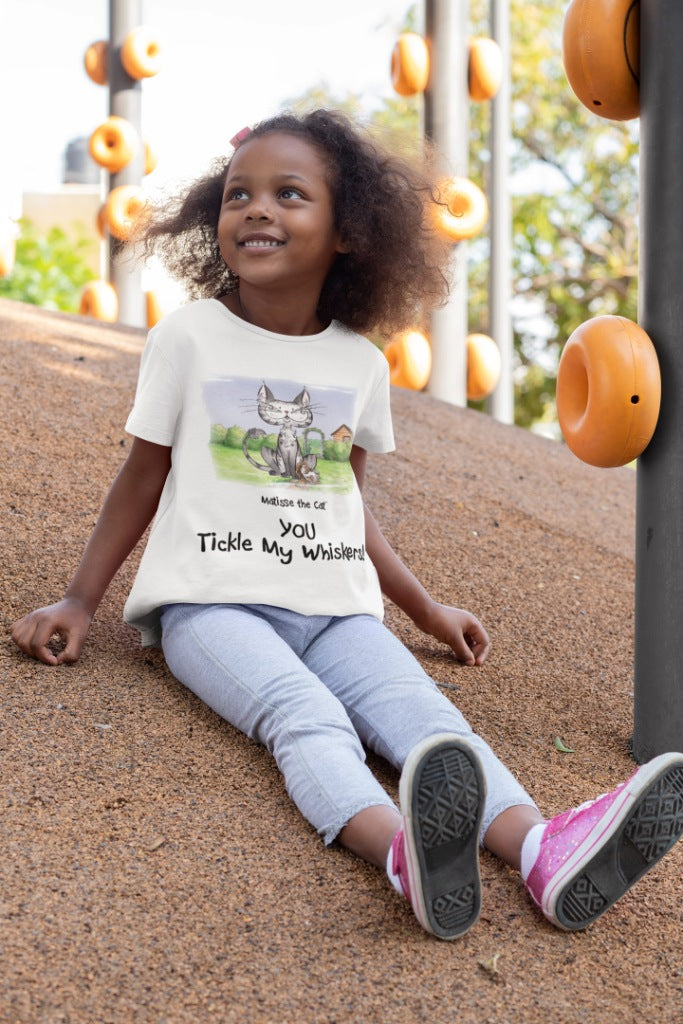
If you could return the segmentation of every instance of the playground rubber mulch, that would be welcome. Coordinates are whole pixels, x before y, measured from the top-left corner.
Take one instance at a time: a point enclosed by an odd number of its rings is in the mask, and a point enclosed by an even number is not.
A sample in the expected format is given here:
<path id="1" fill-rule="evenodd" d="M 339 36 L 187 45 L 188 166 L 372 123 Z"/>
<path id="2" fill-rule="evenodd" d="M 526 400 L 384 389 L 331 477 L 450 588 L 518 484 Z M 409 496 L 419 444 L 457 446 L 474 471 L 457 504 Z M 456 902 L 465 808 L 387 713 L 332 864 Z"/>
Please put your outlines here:
<path id="1" fill-rule="evenodd" d="M 486 853 L 482 855 L 483 913 L 476 927 L 456 943 L 443 943 L 425 934 L 380 873 L 338 848 L 327 849 L 290 804 L 269 754 L 224 723 L 171 677 L 159 652 L 142 650 L 120 615 L 137 560 L 133 557 L 109 590 L 79 664 L 54 670 L 23 657 L 7 638 L 2 649 L 0 740 L 0 1020 L 4 1024 L 271 1024 L 409 1024 L 682 1021 L 683 994 L 683 843 L 590 930 L 575 935 L 554 930 L 533 908 L 515 873 Z M 394 547 L 438 599 L 474 610 L 493 636 L 492 654 L 484 668 L 466 670 L 390 606 L 389 624 L 551 815 L 611 787 L 631 772 L 634 569 L 634 475 L 630 470 L 600 471 L 581 464 L 563 446 L 422 395 L 394 392 L 397 453 L 369 459 L 367 498 Z M 60 597 L 130 442 L 122 429 L 133 394 L 143 333 L 0 301 L 0 370 L 3 396 L 1 577 L 3 630 L 27 610 Z M 394 795 L 397 775 L 376 758 L 369 761 Z"/>

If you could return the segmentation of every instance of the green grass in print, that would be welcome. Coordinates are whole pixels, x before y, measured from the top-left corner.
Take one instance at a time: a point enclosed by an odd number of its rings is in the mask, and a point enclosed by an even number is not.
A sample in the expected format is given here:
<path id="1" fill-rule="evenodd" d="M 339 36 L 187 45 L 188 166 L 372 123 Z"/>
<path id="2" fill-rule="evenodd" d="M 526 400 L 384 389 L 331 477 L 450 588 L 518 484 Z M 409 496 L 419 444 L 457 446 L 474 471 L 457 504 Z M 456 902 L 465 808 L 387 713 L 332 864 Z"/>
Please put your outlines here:
<path id="1" fill-rule="evenodd" d="M 217 476 L 223 479 L 229 479 L 264 487 L 276 484 L 288 484 L 302 489 L 323 490 L 341 493 L 351 491 L 353 484 L 353 473 L 349 461 L 340 462 L 318 458 L 316 469 L 321 481 L 317 484 L 294 483 L 290 480 L 258 470 L 247 461 L 241 449 L 232 448 L 219 443 L 210 444 Z M 261 461 L 261 454 L 252 452 L 252 456 Z"/>

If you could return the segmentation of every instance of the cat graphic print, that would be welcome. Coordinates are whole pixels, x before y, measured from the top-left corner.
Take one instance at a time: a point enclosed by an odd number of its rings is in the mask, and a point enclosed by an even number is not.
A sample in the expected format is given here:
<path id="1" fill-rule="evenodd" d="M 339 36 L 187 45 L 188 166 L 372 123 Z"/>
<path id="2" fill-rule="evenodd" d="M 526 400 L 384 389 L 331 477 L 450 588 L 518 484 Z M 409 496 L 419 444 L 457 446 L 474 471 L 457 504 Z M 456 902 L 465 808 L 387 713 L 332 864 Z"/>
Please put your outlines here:
<path id="1" fill-rule="evenodd" d="M 211 432 L 209 442 L 217 477 L 262 486 L 276 485 L 336 492 L 347 492 L 353 487 L 353 473 L 349 462 L 353 438 L 351 427 L 356 394 L 354 390 L 313 387 L 286 380 L 243 378 L 222 378 L 204 382 L 204 396 L 210 414 Z"/>

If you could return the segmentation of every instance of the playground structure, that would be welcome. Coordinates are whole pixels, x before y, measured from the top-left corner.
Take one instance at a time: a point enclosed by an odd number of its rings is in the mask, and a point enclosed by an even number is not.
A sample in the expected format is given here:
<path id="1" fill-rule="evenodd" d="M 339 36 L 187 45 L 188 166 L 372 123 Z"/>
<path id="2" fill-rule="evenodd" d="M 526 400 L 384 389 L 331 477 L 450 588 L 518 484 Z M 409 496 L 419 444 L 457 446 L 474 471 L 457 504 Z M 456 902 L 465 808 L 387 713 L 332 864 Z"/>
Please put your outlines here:
<path id="1" fill-rule="evenodd" d="M 158 73 L 161 62 L 161 48 L 152 33 L 140 25 L 140 0 L 110 0 L 110 38 L 92 43 L 85 52 L 84 65 L 90 80 L 109 89 L 109 117 L 91 133 L 90 156 L 109 174 L 108 196 L 98 216 L 98 228 L 109 249 L 100 280 L 90 282 L 82 292 L 80 312 L 104 320 L 151 326 L 159 312 L 154 296 L 145 296 L 143 313 L 140 274 L 130 265 L 120 268 L 113 258 L 113 243 L 126 240 L 145 201 L 140 178 L 152 169 L 150 154 L 140 135 L 141 80 Z M 456 175 L 441 183 L 442 209 L 437 225 L 454 244 L 454 276 L 457 281 L 450 309 L 433 313 L 430 355 L 425 355 L 425 336 L 418 331 L 389 343 L 394 381 L 411 388 L 428 388 L 439 397 L 457 404 L 485 398 L 496 389 L 504 361 L 490 358 L 491 339 L 481 334 L 467 335 L 466 277 L 458 271 L 467 268 L 463 243 L 479 234 L 487 222 L 489 210 L 485 194 L 467 177 Z M 467 39 L 458 20 L 451 17 L 451 5 L 437 0 L 426 0 L 427 39 L 412 31 L 401 34 L 391 58 L 391 80 L 398 94 L 406 96 L 425 92 L 425 130 L 448 156 L 464 145 L 464 159 L 450 161 L 453 165 L 467 163 L 467 141 L 451 112 L 454 92 L 461 103 L 490 101 L 496 96 L 503 76 L 503 58 L 499 46 L 490 38 Z M 452 57 L 456 47 L 463 58 L 460 79 L 455 81 Z M 467 379 L 478 381 L 474 392 L 467 390 Z M 466 17 L 466 4 L 457 8 Z"/>
<path id="2" fill-rule="evenodd" d="M 140 270 L 129 260 L 123 266 L 114 259 L 117 243 L 126 241 L 145 202 L 141 177 L 153 170 L 157 159 L 141 135 L 141 82 L 160 71 L 163 50 L 151 30 L 141 25 L 141 0 L 109 0 L 109 39 L 92 42 L 85 50 L 84 65 L 89 79 L 99 87 L 109 87 L 109 116 L 90 134 L 89 153 L 107 175 L 107 196 L 97 215 L 97 230 L 103 244 L 99 278 L 90 282 L 82 289 L 79 313 L 106 321 L 152 326 L 161 314 L 155 295 L 143 293 Z M 504 59 L 500 47 L 489 38 L 466 39 L 467 3 L 456 5 L 456 19 L 448 1 L 426 0 L 427 39 L 413 32 L 402 33 L 392 56 L 391 75 L 394 87 L 401 96 L 425 92 L 425 132 L 448 157 L 464 147 L 464 157 L 449 160 L 452 165 L 467 163 L 466 116 L 459 120 L 451 115 L 454 95 L 460 105 L 493 100 L 505 76 Z M 466 255 L 463 243 L 477 235 L 485 225 L 490 211 L 483 191 L 465 177 L 457 174 L 441 183 L 442 212 L 437 225 L 453 243 L 454 276 L 457 282 L 449 309 L 437 311 L 432 315 L 430 369 L 415 373 L 415 366 L 425 367 L 424 353 L 410 354 L 411 371 L 397 373 L 405 387 L 430 389 L 436 396 L 459 405 L 494 393 L 505 367 L 505 386 L 510 393 L 507 415 L 498 417 L 512 422 L 512 397 L 508 358 L 493 363 L 479 348 L 490 349 L 491 340 L 480 334 L 467 335 Z M 14 238 L 0 238 L 0 273 L 7 274 L 12 267 Z M 423 348 L 423 336 L 416 330 L 412 341 L 404 339 L 391 349 L 395 363 L 406 360 L 411 343 Z M 477 378 L 476 398 L 467 389 L 467 378 Z M 453 55 L 458 51 L 461 76 L 454 75 Z M 493 365 L 500 366 L 497 378 L 490 373 Z M 481 373 L 473 364 L 482 361 Z M 491 0 L 494 11 L 499 0 Z"/>
<path id="3" fill-rule="evenodd" d="M 643 761 L 665 750 L 683 748 L 683 693 L 678 616 L 683 596 L 683 534 L 680 528 L 683 499 L 683 425 L 677 399 L 683 386 L 678 334 L 683 316 L 677 272 L 683 253 L 683 210 L 676 176 L 683 139 L 675 102 L 682 75 L 677 55 L 683 40 L 683 8 L 677 0 L 571 0 L 566 11 L 563 53 L 567 75 L 581 102 L 596 115 L 618 119 L 641 118 L 641 250 L 639 312 L 640 328 L 619 317 L 595 318 L 580 327 L 567 343 L 558 375 L 558 413 L 567 442 L 579 457 L 596 466 L 617 466 L 637 458 L 635 681 L 633 754 Z M 110 193 L 101 217 L 109 235 L 124 237 L 135 207 L 145 166 L 145 148 L 140 139 L 141 59 L 148 55 L 150 75 L 158 71 L 159 46 L 139 32 L 139 2 L 110 0 L 110 41 L 93 44 L 85 57 L 92 80 L 110 87 L 109 119 L 93 133 L 93 147 L 110 174 Z M 432 3 L 427 3 L 426 40 L 402 46 L 391 64 L 401 90 L 425 89 L 425 129 L 459 170 L 463 157 L 453 158 L 462 139 L 452 139 L 457 117 L 443 115 L 454 94 L 466 104 L 466 92 L 451 83 L 468 81 L 469 99 L 490 100 L 496 79 L 494 53 L 501 56 L 500 89 L 505 88 L 505 45 L 497 51 L 483 42 L 464 44 L 466 4 Z M 473 365 L 489 347 L 463 329 L 462 295 L 457 295 L 454 306 L 432 318 L 432 341 L 395 339 L 386 347 L 394 381 L 408 387 L 434 390 L 445 382 L 461 387 L 462 367 L 468 367 L 462 386 L 472 400 L 486 394 L 497 371 L 503 381 L 506 370 L 494 367 L 487 381 L 474 383 Z M 145 296 L 135 270 L 111 265 L 108 278 L 91 284 L 84 295 L 83 313 L 140 325 L 159 317 L 153 296 Z M 450 180 L 447 204 L 457 231 L 473 212 Z M 453 240 L 457 280 L 461 280 L 467 234 Z M 508 0 L 492 1 L 492 23 L 503 22 Z M 0 251 L 0 273 L 12 267 L 12 243 Z M 499 358 L 504 365 L 506 347 L 498 343 Z M 446 72 L 452 79 L 448 90 L 443 82 Z M 451 394 L 445 400 L 465 404 Z"/>
<path id="4" fill-rule="evenodd" d="M 636 593 L 633 755 L 641 763 L 662 752 L 683 748 L 683 650 L 678 616 L 683 605 L 683 425 L 676 396 L 683 392 L 683 362 L 677 352 L 683 307 L 677 275 L 683 256 L 683 213 L 676 173 L 683 156 L 683 116 L 673 107 L 683 81 L 678 55 L 683 43 L 683 6 L 676 0 L 571 0 L 566 10 L 562 46 L 566 74 L 577 97 L 595 115 L 617 120 L 641 118 L 641 243 L 639 325 L 618 316 L 595 317 L 578 327 L 565 345 L 557 379 L 558 419 L 569 447 L 581 459 L 597 467 L 623 466 L 637 458 Z M 456 168 L 466 164 L 467 113 L 463 87 L 467 2 L 452 5 L 427 1 L 426 40 L 423 46 L 412 35 L 399 41 L 392 57 L 392 80 L 400 95 L 425 89 L 425 131 Z M 466 240 L 476 229 L 453 235 L 456 290 L 449 307 L 432 315 L 429 360 L 423 334 L 404 335 L 387 347 L 393 381 L 411 387 L 427 386 L 434 395 L 459 405 L 476 396 L 472 367 L 483 365 L 485 347 L 466 334 Z M 507 292 L 505 223 L 498 219 L 491 243 L 491 323 L 504 324 Z M 462 178 L 459 191 L 453 179 L 444 191 L 448 209 L 445 227 L 467 223 L 478 203 L 482 228 L 483 206 Z M 496 209 L 505 211 L 505 184 L 495 160 L 508 139 L 506 120 L 492 120 L 493 192 Z M 492 0 L 491 12 L 503 59 L 508 52 L 507 0 Z M 471 99 L 490 98 L 491 90 L 478 89 L 470 45 L 467 61 L 468 90 Z M 506 341 L 497 350 L 503 363 L 511 350 Z M 506 384 L 510 367 L 504 367 L 501 380 Z M 461 379 L 467 364 L 467 386 Z M 466 339 L 467 359 L 460 341 Z"/>
<path id="5" fill-rule="evenodd" d="M 635 758 L 644 760 L 654 751 L 683 748 L 683 634 L 680 628 L 680 614 L 683 603 L 683 538 L 680 525 L 683 518 L 683 425 L 682 421 L 683 367 L 680 345 L 683 305 L 679 280 L 683 251 L 683 208 L 680 191 L 680 170 L 683 153 L 683 114 L 679 100 L 683 79 L 680 55 L 683 44 L 683 7 L 674 0 L 640 0 L 640 106 L 641 150 L 640 183 L 641 206 L 639 320 L 655 344 L 662 377 L 661 409 L 655 434 L 638 462 L 636 515 Z"/>
<path id="6" fill-rule="evenodd" d="M 640 223 L 639 316 L 641 327 L 611 316 L 587 322 L 567 343 L 558 375 L 558 412 L 563 408 L 569 441 L 577 432 L 583 442 L 594 432 L 594 446 L 576 453 L 597 465 L 614 465 L 639 455 L 636 471 L 636 555 L 633 755 L 640 763 L 664 751 L 683 749 L 683 652 L 680 613 L 683 602 L 683 473 L 683 422 L 679 397 L 683 391 L 683 362 L 679 354 L 683 305 L 678 278 L 683 252 L 683 214 L 678 173 L 683 152 L 683 116 L 677 101 L 683 81 L 680 52 L 683 41 L 683 8 L 677 0 L 572 0 L 565 15 L 563 53 L 569 82 L 584 106 L 600 115 L 622 120 L 640 116 Z M 628 441 L 621 458 L 614 458 L 619 444 Z"/>
<path id="7" fill-rule="evenodd" d="M 642 328 L 624 317 L 606 315 L 596 317 L 580 325 L 572 334 L 564 346 L 557 377 L 557 405 L 558 417 L 565 440 L 575 455 L 589 464 L 600 467 L 615 467 L 629 464 L 641 454 L 652 438 L 660 410 L 661 382 L 658 360 L 651 340 Z"/>
<path id="8" fill-rule="evenodd" d="M 430 314 L 429 338 L 416 328 L 391 340 L 385 348 L 394 384 L 417 389 L 427 388 L 434 396 L 457 405 L 489 397 L 499 385 L 511 392 L 510 360 L 505 360 L 506 374 L 501 382 L 503 359 L 491 358 L 492 339 L 479 333 L 467 335 L 467 241 L 482 232 L 489 215 L 488 201 L 480 188 L 465 175 L 468 161 L 468 101 L 483 102 L 495 99 L 505 73 L 504 58 L 498 43 L 488 38 L 467 38 L 468 3 L 453 4 L 445 0 L 425 0 L 425 38 L 415 32 L 404 32 L 398 39 L 391 56 L 391 78 L 394 89 L 401 97 L 424 93 L 424 135 L 432 141 L 455 173 L 440 183 L 438 199 L 442 204 L 436 217 L 436 227 L 453 243 L 452 274 L 454 285 L 447 306 Z M 508 401 L 501 419 L 512 420 L 512 400 Z"/>
<path id="9" fill-rule="evenodd" d="M 141 183 L 143 175 L 152 171 L 156 162 L 153 151 L 141 138 L 141 80 L 157 75 L 161 66 L 162 50 L 154 34 L 141 23 L 141 0 L 109 0 L 109 39 L 93 42 L 86 50 L 84 60 L 86 72 L 93 82 L 109 88 L 109 116 L 91 134 L 89 148 L 91 156 L 108 174 L 108 195 L 98 217 L 98 228 L 107 252 L 101 279 L 87 284 L 81 296 L 80 312 L 107 321 L 119 321 L 135 326 L 153 326 L 161 313 L 155 295 L 143 293 L 140 270 L 128 263 L 124 267 L 113 258 L 116 241 L 126 241 L 145 202 Z"/>
<path id="10" fill-rule="evenodd" d="M 385 344 L 384 351 L 390 365 L 391 384 L 417 390 L 427 387 L 435 396 L 456 404 L 483 399 L 494 391 L 500 378 L 501 360 L 491 356 L 492 339 L 480 334 L 467 335 L 466 255 L 461 244 L 479 234 L 486 225 L 489 212 L 486 196 L 473 181 L 463 175 L 453 175 L 440 183 L 438 199 L 443 204 L 436 213 L 435 225 L 454 245 L 454 276 L 456 283 L 447 308 L 432 313 L 429 336 L 417 328 L 402 332 Z M 425 127 L 443 152 L 450 155 L 464 146 L 466 163 L 466 138 L 461 138 L 451 114 L 453 97 L 483 101 L 493 99 L 502 77 L 502 55 L 494 40 L 477 38 L 468 40 L 454 20 L 450 6 L 428 1 L 426 10 L 428 30 L 426 39 L 412 31 L 402 33 L 392 51 L 390 69 L 393 88 L 401 97 L 425 93 Z M 457 52 L 462 56 L 466 47 L 466 56 L 459 81 L 452 75 L 450 54 Z M 445 37 L 448 45 L 439 48 L 437 43 Z"/>

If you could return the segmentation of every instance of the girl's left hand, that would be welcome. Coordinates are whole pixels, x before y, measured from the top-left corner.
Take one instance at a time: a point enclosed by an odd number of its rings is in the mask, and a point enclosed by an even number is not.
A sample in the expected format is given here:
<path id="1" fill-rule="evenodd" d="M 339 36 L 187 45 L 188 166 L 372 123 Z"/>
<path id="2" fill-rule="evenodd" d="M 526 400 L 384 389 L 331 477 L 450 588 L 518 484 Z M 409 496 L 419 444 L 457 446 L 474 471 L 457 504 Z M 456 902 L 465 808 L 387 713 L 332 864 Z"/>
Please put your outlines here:
<path id="1" fill-rule="evenodd" d="M 424 628 L 430 634 L 450 647 L 459 661 L 468 666 L 482 665 L 487 658 L 490 648 L 490 642 L 487 632 L 477 618 L 467 611 L 434 602 L 430 612 L 428 623 Z"/>

